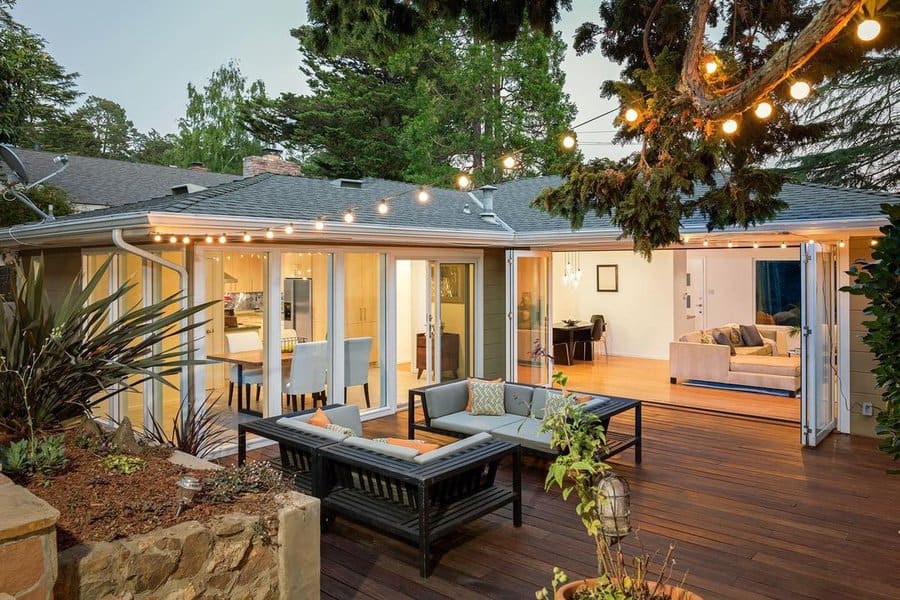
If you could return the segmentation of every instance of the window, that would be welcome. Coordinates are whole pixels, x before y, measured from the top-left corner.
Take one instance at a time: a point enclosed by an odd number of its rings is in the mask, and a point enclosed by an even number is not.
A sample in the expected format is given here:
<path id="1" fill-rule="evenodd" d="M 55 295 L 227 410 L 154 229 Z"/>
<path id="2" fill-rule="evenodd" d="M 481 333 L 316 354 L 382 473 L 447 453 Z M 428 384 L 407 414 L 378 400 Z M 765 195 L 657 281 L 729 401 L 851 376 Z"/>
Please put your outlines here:
<path id="1" fill-rule="evenodd" d="M 789 260 L 777 260 L 770 261 L 760 260 L 755 262 L 756 290 L 756 323 L 792 326 L 799 326 L 801 313 L 801 266 L 799 261 Z"/>

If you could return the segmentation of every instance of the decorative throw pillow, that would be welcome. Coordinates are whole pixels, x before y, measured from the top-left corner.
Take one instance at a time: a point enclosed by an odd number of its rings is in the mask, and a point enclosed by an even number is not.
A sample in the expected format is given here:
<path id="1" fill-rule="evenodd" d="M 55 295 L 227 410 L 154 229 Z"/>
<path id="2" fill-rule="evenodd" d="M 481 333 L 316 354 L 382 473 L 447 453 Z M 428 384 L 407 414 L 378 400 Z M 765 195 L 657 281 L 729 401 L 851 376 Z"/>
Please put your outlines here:
<path id="1" fill-rule="evenodd" d="M 572 396 L 566 397 L 562 391 L 558 390 L 551 391 L 548 391 L 545 404 L 544 413 L 544 417 L 561 413 L 566 410 L 567 407 L 577 402 L 576 398 Z"/>
<path id="2" fill-rule="evenodd" d="M 311 418 L 309 419 L 308 424 L 320 427 L 325 427 L 332 423 L 328 417 L 322 409 L 318 408 Z"/>
<path id="3" fill-rule="evenodd" d="M 703 330 L 700 334 L 700 343 L 705 344 L 712 344 L 716 343 L 711 332 L 707 330 Z"/>
<path id="4" fill-rule="evenodd" d="M 740 330 L 745 346 L 752 347 L 764 346 L 764 341 L 756 325 L 740 325 Z"/>
<path id="5" fill-rule="evenodd" d="M 356 436 L 355 432 L 350 428 L 341 425 L 330 423 L 324 426 L 325 429 L 339 433 L 349 436 Z"/>
<path id="6" fill-rule="evenodd" d="M 713 336 L 717 344 L 728 346 L 730 349 L 730 353 L 733 357 L 736 353 L 734 346 L 731 341 L 730 337 L 727 333 L 720 331 L 716 331 Z"/>
<path id="7" fill-rule="evenodd" d="M 440 444 L 432 443 L 421 440 L 412 440 L 400 438 L 374 438 L 373 442 L 386 444 L 414 449 L 419 451 L 419 454 L 424 454 L 440 448 Z"/>
<path id="8" fill-rule="evenodd" d="M 739 327 L 729 327 L 728 333 L 732 346 L 744 346 L 744 342 L 742 336 L 741 331 Z"/>
<path id="9" fill-rule="evenodd" d="M 505 385 L 502 381 L 487 381 L 472 379 L 468 381 L 471 408 L 469 412 L 473 415 L 500 416 L 505 415 L 505 407 L 504 403 L 505 391 Z"/>
<path id="10" fill-rule="evenodd" d="M 499 378 L 492 380 L 487 380 L 475 378 L 468 378 L 468 399 L 466 409 L 467 412 L 472 413 L 472 401 L 473 391 L 472 382 L 495 383 L 499 383 L 503 382 L 503 378 Z"/>

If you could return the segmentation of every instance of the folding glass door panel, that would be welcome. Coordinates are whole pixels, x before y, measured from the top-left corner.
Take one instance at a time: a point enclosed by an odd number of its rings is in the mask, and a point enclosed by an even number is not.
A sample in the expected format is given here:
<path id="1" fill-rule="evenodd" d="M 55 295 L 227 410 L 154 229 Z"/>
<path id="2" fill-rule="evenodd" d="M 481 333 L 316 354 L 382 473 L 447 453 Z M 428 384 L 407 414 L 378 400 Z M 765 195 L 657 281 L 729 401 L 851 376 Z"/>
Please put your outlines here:
<path id="1" fill-rule="evenodd" d="M 431 272 L 433 276 L 430 289 L 435 318 L 431 330 L 434 347 L 431 356 L 431 372 L 435 381 L 474 376 L 474 279 L 475 265 L 469 262 L 434 262 Z"/>
<path id="2" fill-rule="evenodd" d="M 507 315 L 508 355 L 507 376 L 508 380 L 541 385 L 549 383 L 552 374 L 548 360 L 543 356 L 544 352 L 553 355 L 551 327 L 551 282 L 550 278 L 551 256 L 549 252 L 508 251 L 507 256 Z"/>
<path id="3" fill-rule="evenodd" d="M 344 402 L 359 405 L 362 411 L 388 406 L 384 373 L 385 287 L 385 255 L 378 253 L 346 253 L 344 257 L 344 346 L 343 350 Z"/>
<path id="4" fill-rule="evenodd" d="M 815 446 L 836 427 L 836 387 L 835 383 L 836 353 L 835 273 L 836 263 L 831 249 L 812 243 L 805 243 L 802 248 L 802 269 L 803 273 L 801 370 L 802 380 L 801 427 L 802 445 Z"/>

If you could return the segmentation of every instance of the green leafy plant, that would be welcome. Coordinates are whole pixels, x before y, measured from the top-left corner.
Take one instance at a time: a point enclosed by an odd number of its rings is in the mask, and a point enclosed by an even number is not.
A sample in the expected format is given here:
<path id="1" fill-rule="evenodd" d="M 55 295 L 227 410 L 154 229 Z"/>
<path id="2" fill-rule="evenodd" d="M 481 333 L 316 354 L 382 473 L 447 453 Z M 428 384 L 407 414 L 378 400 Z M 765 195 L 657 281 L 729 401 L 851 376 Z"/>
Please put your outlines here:
<path id="1" fill-rule="evenodd" d="M 146 462 L 143 458 L 128 455 L 116 454 L 112 454 L 103 458 L 101 463 L 106 469 L 115 473 L 126 475 L 130 475 L 144 468 Z"/>
<path id="2" fill-rule="evenodd" d="M 262 493 L 279 491 L 287 487 L 280 471 L 269 462 L 262 461 L 245 463 L 244 465 L 225 468 L 214 472 L 210 477 L 205 480 L 203 497 L 205 501 L 213 503 L 227 503 L 232 502 L 244 494 L 253 493 Z"/>
<path id="3" fill-rule="evenodd" d="M 152 429 L 144 433 L 146 438 L 155 443 L 169 446 L 186 453 L 202 458 L 212 453 L 229 441 L 230 435 L 228 428 L 223 425 L 213 408 L 221 396 L 208 394 L 199 408 L 193 406 L 193 402 L 189 400 L 181 403 L 178 410 L 173 418 L 171 432 L 167 432 L 154 416 L 152 416 Z"/>
<path id="4" fill-rule="evenodd" d="M 68 464 L 68 460 L 65 456 L 64 438 L 61 434 L 40 439 L 30 438 L 12 442 L 7 448 L 0 448 L 0 461 L 5 471 L 14 475 L 29 476 L 39 473 L 46 475 L 52 475 L 61 470 Z"/>
<path id="5" fill-rule="evenodd" d="M 0 317 L 3 321 L 0 331 L 0 428 L 16 436 L 34 437 L 37 431 L 55 428 L 63 421 L 86 413 L 123 389 L 138 389 L 149 379 L 174 388 L 166 378 L 177 374 L 184 365 L 206 364 L 206 361 L 185 358 L 187 348 L 180 343 L 165 351 L 157 351 L 162 342 L 203 326 L 202 322 L 187 323 L 192 316 L 214 303 L 209 303 L 185 309 L 178 309 L 181 298 L 174 295 L 149 306 L 126 309 L 110 322 L 111 308 L 122 305 L 133 285 L 126 285 L 106 297 L 95 299 L 110 263 L 109 258 L 83 287 L 76 281 L 58 308 L 52 304 L 45 293 L 43 264 L 36 260 L 28 274 L 17 268 L 16 289 L 8 308 Z"/>
<path id="6" fill-rule="evenodd" d="M 606 434 L 600 419 L 575 400 L 566 388 L 569 379 L 561 372 L 555 372 L 553 378 L 554 383 L 563 390 L 564 402 L 555 410 L 545 409 L 541 430 L 551 434 L 551 445 L 560 451 L 557 457 L 550 466 L 545 481 L 545 489 L 559 488 L 565 501 L 573 494 L 577 497 L 576 511 L 587 534 L 594 540 L 598 569 L 597 579 L 576 589 L 571 597 L 576 600 L 669 600 L 688 597 L 686 593 L 667 585 L 673 574 L 673 547 L 669 548 L 657 576 L 651 576 L 649 567 L 654 558 L 647 554 L 628 559 L 619 547 L 613 548 L 604 531 L 604 506 L 606 502 L 600 484 L 603 477 L 611 472 L 611 467 L 602 460 L 606 446 Z M 551 586 L 555 595 L 569 580 L 565 572 L 555 567 Z M 539 600 L 550 600 L 550 592 L 545 588 L 536 592 L 535 597 Z M 536 355 L 548 356 L 539 350 Z"/>
<path id="7" fill-rule="evenodd" d="M 862 312 L 873 319 L 862 322 L 867 331 L 862 340 L 869 347 L 877 363 L 873 371 L 877 386 L 881 389 L 884 406 L 878 410 L 875 419 L 875 433 L 881 439 L 877 448 L 895 460 L 900 459 L 900 351 L 900 248 L 900 204 L 882 204 L 882 211 L 888 216 L 889 224 L 879 228 L 883 236 L 873 250 L 871 262 L 851 266 L 848 273 L 855 281 L 841 290 L 865 297 L 871 302 Z M 900 470 L 894 469 L 891 473 L 898 474 Z"/>

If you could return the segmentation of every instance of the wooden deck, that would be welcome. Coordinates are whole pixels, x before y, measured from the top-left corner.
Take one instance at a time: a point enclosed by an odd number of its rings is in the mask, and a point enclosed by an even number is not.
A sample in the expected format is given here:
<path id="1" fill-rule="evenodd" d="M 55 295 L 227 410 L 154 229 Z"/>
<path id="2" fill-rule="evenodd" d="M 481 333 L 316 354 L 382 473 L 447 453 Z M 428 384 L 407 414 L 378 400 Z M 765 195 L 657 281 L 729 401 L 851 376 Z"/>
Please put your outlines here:
<path id="1" fill-rule="evenodd" d="M 872 440 L 833 434 L 816 450 L 800 450 L 797 427 L 645 405 L 643 464 L 636 467 L 628 451 L 610 461 L 631 483 L 634 526 L 640 531 L 623 545 L 627 552 L 665 550 L 670 543 L 676 543 L 677 569 L 687 572 L 687 586 L 707 599 L 898 599 L 900 587 L 900 478 L 884 474 L 889 461 L 872 449 Z M 558 493 L 542 491 L 546 463 L 529 458 L 523 470 L 524 525 L 514 530 L 509 509 L 487 516 L 438 545 L 439 564 L 429 580 L 419 579 L 414 547 L 341 520 L 322 538 L 322 597 L 328 599 L 529 599 L 537 588 L 548 584 L 554 564 L 576 577 L 590 576 L 594 571 L 593 550 L 574 513 L 572 500 L 564 504 Z M 403 435 L 406 413 L 370 422 L 365 425 L 366 435 Z M 510 469 L 501 469 L 500 481 L 509 481 Z"/>

